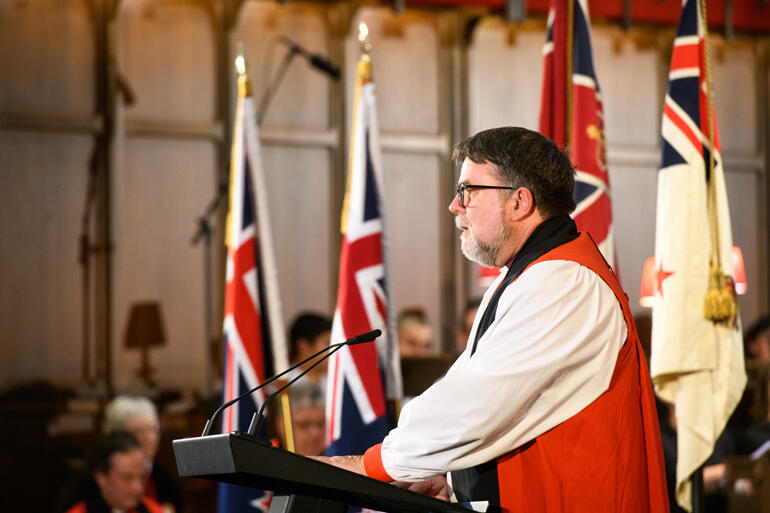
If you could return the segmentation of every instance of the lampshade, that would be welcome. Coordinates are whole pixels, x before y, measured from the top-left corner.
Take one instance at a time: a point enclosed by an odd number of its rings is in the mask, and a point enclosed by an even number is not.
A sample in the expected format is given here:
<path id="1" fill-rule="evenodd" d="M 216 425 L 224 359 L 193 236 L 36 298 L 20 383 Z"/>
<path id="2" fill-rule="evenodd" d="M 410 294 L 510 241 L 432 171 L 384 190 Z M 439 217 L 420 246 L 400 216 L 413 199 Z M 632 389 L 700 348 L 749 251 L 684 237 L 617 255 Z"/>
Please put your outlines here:
<path id="1" fill-rule="evenodd" d="M 165 342 L 165 336 L 161 312 L 159 303 L 152 301 L 133 303 L 130 313 L 124 340 L 124 346 L 128 348 L 137 348 L 163 345 Z"/>
<path id="2" fill-rule="evenodd" d="M 642 307 L 651 308 L 654 306 L 656 300 L 655 295 L 655 257 L 648 257 L 645 261 L 643 269 L 640 291 L 640 298 L 639 302 Z"/>
<path id="3" fill-rule="evenodd" d="M 744 262 L 741 249 L 737 246 L 733 246 L 731 252 L 731 260 L 733 271 L 733 276 L 735 284 L 735 290 L 738 295 L 742 295 L 746 293 L 747 289 L 747 284 L 745 272 Z"/>

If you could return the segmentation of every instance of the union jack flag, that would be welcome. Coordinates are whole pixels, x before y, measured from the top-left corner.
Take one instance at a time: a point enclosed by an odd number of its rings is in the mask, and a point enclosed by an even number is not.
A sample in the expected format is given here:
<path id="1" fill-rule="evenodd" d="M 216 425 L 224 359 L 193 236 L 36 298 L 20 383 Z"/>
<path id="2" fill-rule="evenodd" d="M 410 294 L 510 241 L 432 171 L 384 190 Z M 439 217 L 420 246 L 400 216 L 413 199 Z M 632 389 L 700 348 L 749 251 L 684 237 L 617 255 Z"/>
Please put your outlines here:
<path id="1" fill-rule="evenodd" d="M 539 131 L 551 139 L 561 148 L 570 148 L 572 162 L 576 167 L 574 198 L 577 206 L 572 215 L 580 231 L 588 231 L 608 262 L 615 263 L 612 213 L 604 131 L 603 108 L 599 86 L 594 69 L 590 33 L 590 21 L 587 0 L 551 0 L 549 9 L 547 27 L 547 39 L 543 49 L 544 63 Z M 568 101 L 567 59 L 569 47 L 572 46 L 571 102 Z M 568 15 L 569 1 L 573 8 L 573 41 L 568 41 Z"/>
<path id="2" fill-rule="evenodd" d="M 711 456 L 715 442 L 740 399 L 746 382 L 739 315 L 725 323 L 715 323 L 704 316 L 704 302 L 710 287 L 710 265 L 717 265 L 730 275 L 729 257 L 732 246 L 732 237 L 721 153 L 708 76 L 707 27 L 698 0 L 685 0 L 673 49 L 669 77 L 669 86 L 663 109 L 662 132 L 662 161 L 658 176 L 658 186 L 655 253 L 656 279 L 652 332 L 651 372 L 658 396 L 676 405 L 678 447 L 677 470 L 677 501 L 689 511 L 691 496 L 690 476 Z M 727 276 L 727 285 L 731 286 L 732 278 Z"/>
<path id="3" fill-rule="evenodd" d="M 373 344 L 346 346 L 330 358 L 327 392 L 327 454 L 361 454 L 371 446 L 382 441 L 390 427 L 385 400 L 399 398 L 401 394 L 401 379 L 391 300 L 387 278 L 387 263 L 381 187 L 381 159 L 374 90 L 369 62 L 362 60 L 358 68 L 350 150 L 350 166 L 342 216 L 342 242 L 337 303 L 332 328 L 332 341 L 341 341 L 372 329 L 382 329 L 383 335 Z"/>
<path id="4" fill-rule="evenodd" d="M 236 107 L 230 174 L 230 198 L 226 232 L 227 255 L 224 324 L 224 373 L 223 402 L 228 401 L 263 382 L 278 369 L 287 368 L 287 356 L 278 293 L 276 268 L 272 245 L 258 132 L 253 103 L 247 79 L 243 75 L 239 82 L 239 96 Z M 221 483 L 219 490 L 219 513 L 231 513 L 253 511 L 268 511 L 270 492 Z M 259 390 L 245 399 L 234 404 L 223 412 L 222 432 L 246 431 L 252 416 L 264 399 L 263 391 Z"/>

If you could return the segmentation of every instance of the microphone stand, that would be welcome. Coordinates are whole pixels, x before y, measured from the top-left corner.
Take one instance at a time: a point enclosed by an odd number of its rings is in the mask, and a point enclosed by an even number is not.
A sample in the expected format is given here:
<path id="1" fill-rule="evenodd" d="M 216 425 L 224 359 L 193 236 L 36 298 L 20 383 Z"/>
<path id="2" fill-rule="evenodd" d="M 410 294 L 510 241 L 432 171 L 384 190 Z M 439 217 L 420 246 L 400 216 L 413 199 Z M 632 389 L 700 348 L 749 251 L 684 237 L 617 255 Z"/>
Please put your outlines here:
<path id="1" fill-rule="evenodd" d="M 197 229 L 191 240 L 191 246 L 196 246 L 202 240 L 203 244 L 204 304 L 204 326 L 206 342 L 206 366 L 205 371 L 206 395 L 210 396 L 212 392 L 213 377 L 216 373 L 212 365 L 215 360 L 213 352 L 214 346 L 212 338 L 213 326 L 212 319 L 213 311 L 211 303 L 211 296 L 213 291 L 211 266 L 212 262 L 212 227 L 209 218 L 216 213 L 222 200 L 226 196 L 228 188 L 228 179 L 220 184 L 216 196 L 212 199 L 202 215 L 198 217 Z"/>
<path id="2" fill-rule="evenodd" d="M 261 126 L 268 107 L 277 91 L 278 87 L 283 80 L 290 64 L 294 57 L 298 54 L 298 50 L 291 46 L 284 56 L 279 66 L 263 94 L 257 107 L 256 120 L 258 126 Z"/>

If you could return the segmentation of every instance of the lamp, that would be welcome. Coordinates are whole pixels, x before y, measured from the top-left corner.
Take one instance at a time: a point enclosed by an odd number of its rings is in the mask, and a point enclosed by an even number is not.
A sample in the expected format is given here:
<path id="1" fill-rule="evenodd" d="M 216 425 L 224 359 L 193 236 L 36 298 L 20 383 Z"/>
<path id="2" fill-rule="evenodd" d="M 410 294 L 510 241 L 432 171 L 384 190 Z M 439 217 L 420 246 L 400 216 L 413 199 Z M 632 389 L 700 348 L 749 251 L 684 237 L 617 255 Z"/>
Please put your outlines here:
<path id="1" fill-rule="evenodd" d="M 141 352 L 141 362 L 137 375 L 149 386 L 154 386 L 152 375 L 154 371 L 149 362 L 149 348 L 160 346 L 166 342 L 159 302 L 150 301 L 132 304 L 124 340 L 124 348 L 138 348 Z"/>
<path id="2" fill-rule="evenodd" d="M 640 291 L 640 297 L 639 302 L 642 307 L 651 308 L 655 305 L 656 301 L 655 294 L 655 257 L 648 257 L 645 261 L 643 269 Z"/>
<path id="3" fill-rule="evenodd" d="M 745 273 L 745 269 L 743 257 L 741 249 L 737 246 L 733 246 L 731 250 L 731 263 L 732 265 L 735 290 L 738 295 L 744 295 L 747 290 L 747 283 Z"/>

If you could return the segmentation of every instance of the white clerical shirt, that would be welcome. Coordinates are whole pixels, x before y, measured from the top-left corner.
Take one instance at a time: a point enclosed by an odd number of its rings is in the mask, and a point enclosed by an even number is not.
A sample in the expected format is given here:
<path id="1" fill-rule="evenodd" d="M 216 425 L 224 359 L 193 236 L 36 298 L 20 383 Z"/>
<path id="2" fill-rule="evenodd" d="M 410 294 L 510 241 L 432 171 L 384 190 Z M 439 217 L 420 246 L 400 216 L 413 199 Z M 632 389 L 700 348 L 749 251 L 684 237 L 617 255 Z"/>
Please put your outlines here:
<path id="1" fill-rule="evenodd" d="M 495 319 L 481 338 L 473 355 L 471 349 L 479 321 L 489 300 L 507 271 L 506 267 L 484 295 L 469 338 L 468 346 L 444 377 L 403 408 L 398 425 L 383 441 L 381 453 L 384 469 L 396 480 L 415 481 L 484 463 L 509 452 L 566 420 L 587 406 L 608 388 L 619 352 L 628 334 L 621 308 L 610 287 L 596 274 L 573 261 L 551 260 L 534 264 L 505 289 L 499 300 Z"/>

